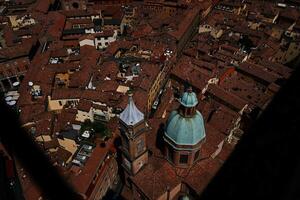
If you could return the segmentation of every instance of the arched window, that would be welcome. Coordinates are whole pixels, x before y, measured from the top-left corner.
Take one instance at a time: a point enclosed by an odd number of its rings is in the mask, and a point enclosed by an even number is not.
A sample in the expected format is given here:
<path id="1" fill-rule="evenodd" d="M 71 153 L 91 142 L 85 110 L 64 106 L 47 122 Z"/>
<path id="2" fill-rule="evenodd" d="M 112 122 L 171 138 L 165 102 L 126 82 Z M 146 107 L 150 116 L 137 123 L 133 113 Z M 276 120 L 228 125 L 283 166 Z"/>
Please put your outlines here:
<path id="1" fill-rule="evenodd" d="M 188 155 L 186 154 L 181 154 L 180 157 L 180 162 L 181 164 L 185 164 L 188 163 Z"/>
<path id="2" fill-rule="evenodd" d="M 173 150 L 170 145 L 168 148 L 168 160 L 172 162 L 173 162 Z"/>
<path id="3" fill-rule="evenodd" d="M 195 153 L 194 157 L 194 161 L 196 161 L 198 159 L 199 155 L 199 150 Z"/>

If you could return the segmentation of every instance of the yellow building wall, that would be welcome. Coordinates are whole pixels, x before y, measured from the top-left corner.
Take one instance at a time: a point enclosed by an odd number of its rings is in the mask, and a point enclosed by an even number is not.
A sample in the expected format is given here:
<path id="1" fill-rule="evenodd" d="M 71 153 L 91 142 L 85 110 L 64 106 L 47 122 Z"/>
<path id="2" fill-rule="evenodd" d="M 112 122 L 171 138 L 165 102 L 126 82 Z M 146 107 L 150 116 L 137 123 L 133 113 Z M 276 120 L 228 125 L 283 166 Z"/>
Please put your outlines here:
<path id="1" fill-rule="evenodd" d="M 64 105 L 67 105 L 65 104 L 69 101 L 75 101 L 79 102 L 79 99 L 64 99 L 52 100 L 50 96 L 48 96 L 48 111 L 57 111 L 62 109 Z"/>

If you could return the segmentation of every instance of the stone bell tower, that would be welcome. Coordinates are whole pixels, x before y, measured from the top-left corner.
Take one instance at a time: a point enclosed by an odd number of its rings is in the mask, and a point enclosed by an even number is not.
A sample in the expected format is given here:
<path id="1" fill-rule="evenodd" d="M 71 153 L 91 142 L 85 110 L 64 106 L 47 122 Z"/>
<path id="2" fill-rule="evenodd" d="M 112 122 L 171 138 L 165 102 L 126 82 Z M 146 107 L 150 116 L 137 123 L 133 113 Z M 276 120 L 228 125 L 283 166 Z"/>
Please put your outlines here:
<path id="1" fill-rule="evenodd" d="M 129 93 L 129 99 L 128 104 L 124 111 L 120 115 L 119 119 L 120 125 L 120 129 L 122 144 L 121 148 L 122 154 L 122 166 L 125 170 L 126 174 L 130 176 L 133 176 L 138 173 L 143 166 L 148 162 L 148 152 L 146 144 L 146 129 L 147 131 L 146 124 L 144 118 L 144 114 L 140 111 L 138 109 L 134 103 L 132 93 Z"/>

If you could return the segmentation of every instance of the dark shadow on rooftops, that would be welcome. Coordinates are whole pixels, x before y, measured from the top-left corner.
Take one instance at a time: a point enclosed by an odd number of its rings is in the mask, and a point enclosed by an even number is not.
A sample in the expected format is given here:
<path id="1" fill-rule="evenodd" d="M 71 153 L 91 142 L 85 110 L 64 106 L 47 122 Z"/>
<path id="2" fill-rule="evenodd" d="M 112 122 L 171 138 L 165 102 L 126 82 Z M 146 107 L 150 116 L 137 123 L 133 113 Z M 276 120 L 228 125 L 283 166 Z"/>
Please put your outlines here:
<path id="1" fill-rule="evenodd" d="M 115 138 L 114 142 L 114 146 L 117 151 L 116 154 L 117 152 L 116 160 L 118 164 L 118 166 L 122 166 L 121 165 L 123 161 L 122 160 L 122 153 L 120 148 L 122 144 L 121 138 L 120 137 L 116 137 L 118 138 Z M 118 167 L 118 173 L 120 178 L 124 183 L 125 181 L 125 175 L 124 171 L 122 167 Z"/>
<path id="2" fill-rule="evenodd" d="M 282 199 L 286 200 L 293 199 L 300 199 L 300 157 L 299 155 L 300 149 L 300 72 L 298 68 L 288 81 L 276 95 L 267 108 L 249 130 L 243 136 L 231 155 L 211 182 L 202 194 L 200 199 L 204 200 L 209 199 L 218 199 L 219 196 L 223 199 L 262 199 Z"/>
<path id="3" fill-rule="evenodd" d="M 57 170 L 51 163 L 47 157 L 25 131 L 25 130 L 21 128 L 20 123 L 16 114 L 7 106 L 2 97 L 0 97 L 1 123 L 0 140 L 9 154 L 17 159 L 21 164 L 24 169 L 29 173 L 31 177 L 40 188 L 42 192 L 48 199 L 53 200 L 64 199 L 73 200 L 77 200 L 82 199 L 66 182 L 59 174 Z"/>

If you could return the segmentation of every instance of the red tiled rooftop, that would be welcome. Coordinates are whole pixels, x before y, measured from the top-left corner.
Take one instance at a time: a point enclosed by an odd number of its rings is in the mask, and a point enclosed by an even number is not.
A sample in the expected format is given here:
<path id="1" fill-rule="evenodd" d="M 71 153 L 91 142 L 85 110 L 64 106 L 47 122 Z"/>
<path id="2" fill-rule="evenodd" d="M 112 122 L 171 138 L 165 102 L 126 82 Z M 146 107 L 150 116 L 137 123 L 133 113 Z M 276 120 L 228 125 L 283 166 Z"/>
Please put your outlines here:
<path id="1" fill-rule="evenodd" d="M 98 14 L 100 14 L 96 12 L 98 11 L 90 10 L 64 10 L 60 11 L 62 14 L 69 18 L 74 17 L 89 16 L 95 15 Z"/>
<path id="2" fill-rule="evenodd" d="M 185 14 L 186 14 L 184 18 L 183 18 L 178 26 L 178 29 L 175 31 L 170 32 L 169 34 L 174 37 L 178 40 L 183 36 L 191 25 L 192 21 L 197 17 L 199 17 L 201 8 L 197 7 L 195 7 L 190 10 L 187 10 Z"/>
<path id="3" fill-rule="evenodd" d="M 43 104 L 32 104 L 34 105 L 29 104 L 27 105 L 23 105 L 19 108 L 21 109 L 20 117 L 19 117 L 22 124 L 24 124 L 28 122 L 32 122 L 33 117 L 38 114 L 43 113 L 45 110 L 45 105 Z"/>
<path id="4" fill-rule="evenodd" d="M 186 61 L 178 62 L 176 65 L 172 70 L 171 74 L 179 79 L 184 82 L 186 81 L 190 83 L 193 87 L 199 89 L 197 90 L 202 90 L 207 83 L 207 82 L 209 79 L 210 78 L 208 74 L 202 70 L 200 70 L 198 66 L 193 66 L 189 61 L 185 60 Z"/>
<path id="5" fill-rule="evenodd" d="M 234 107 L 236 110 L 237 111 L 241 110 L 247 103 L 248 102 L 244 100 L 235 95 L 230 93 L 226 91 L 220 87 L 216 85 L 210 85 L 208 88 L 207 92 L 220 99 L 227 104 L 228 104 Z"/>
<path id="6" fill-rule="evenodd" d="M 47 13 L 48 10 L 50 6 L 50 0 L 38 0 L 36 5 L 35 10 L 43 13 Z"/>
<path id="7" fill-rule="evenodd" d="M 229 91 L 237 96 L 238 96 L 248 102 L 261 108 L 263 108 L 270 98 L 270 96 L 269 95 L 265 93 L 266 87 L 264 85 L 257 82 L 252 79 L 248 78 L 245 76 L 239 73 L 235 72 L 234 74 L 229 77 L 225 78 L 225 80 L 221 83 L 220 84 L 224 89 Z"/>
<path id="8" fill-rule="evenodd" d="M 263 69 L 264 68 L 260 66 L 252 63 L 246 62 L 242 62 L 238 67 L 238 69 L 257 78 L 261 80 L 268 82 L 266 83 L 271 83 L 275 81 L 279 78 L 279 75 L 278 75 L 274 73 L 269 72 Z"/>
<path id="9" fill-rule="evenodd" d="M 189 184 L 197 193 L 201 193 L 211 179 L 219 169 L 222 164 L 219 160 L 213 159 L 210 157 L 217 149 L 219 144 L 226 136 L 222 134 L 216 129 L 207 123 L 206 128 L 206 141 L 203 145 L 201 152 L 202 159 L 190 168 L 186 169 L 181 169 L 173 167 L 163 156 L 157 148 L 155 144 L 156 140 L 156 133 L 161 122 L 161 119 L 152 119 L 148 122 L 152 128 L 151 133 L 147 135 L 147 145 L 151 150 L 153 154 L 149 157 L 149 162 L 138 174 L 133 177 L 133 181 L 142 191 L 145 194 L 152 199 L 156 199 L 166 192 L 167 185 L 171 190 L 177 185 L 182 182 Z M 232 146 L 225 147 L 227 155 L 232 150 Z"/>
<path id="10" fill-rule="evenodd" d="M 156 157 L 151 157 L 153 158 L 150 158 L 149 162 L 138 174 L 133 177 L 133 182 L 138 185 L 138 186 L 143 192 L 145 194 L 151 199 L 156 199 L 166 192 L 168 186 L 171 190 L 172 189 L 179 184 L 180 184 L 180 180 L 177 176 L 173 168 L 165 159 Z"/>
<path id="11" fill-rule="evenodd" d="M 65 19 L 66 19 L 64 15 L 63 15 L 58 12 L 49 12 L 47 16 L 47 24 L 48 22 L 47 34 L 55 38 L 60 38 L 61 35 L 65 24 Z"/>
<path id="12" fill-rule="evenodd" d="M 82 67 L 80 71 L 72 73 L 70 76 L 69 88 L 70 87 L 74 87 L 85 88 L 88 84 L 91 78 L 92 74 L 92 70 L 91 66 L 85 66 L 87 67 Z"/>
<path id="13" fill-rule="evenodd" d="M 265 67 L 276 72 L 281 75 L 285 78 L 289 78 L 293 70 L 290 68 L 281 64 L 269 61 L 265 59 L 260 61 L 259 62 L 260 65 Z"/>
<path id="14" fill-rule="evenodd" d="M 81 169 L 81 171 L 78 175 L 74 174 L 70 177 L 70 181 L 71 183 L 79 193 L 85 194 L 87 192 L 90 185 L 93 180 L 93 179 L 104 160 L 107 154 L 109 149 L 113 144 L 113 139 L 110 139 L 107 143 L 106 147 L 102 147 L 101 148 L 99 144 L 97 144 L 92 153 L 85 164 Z"/>
<path id="15" fill-rule="evenodd" d="M 81 99 L 78 104 L 77 109 L 81 111 L 89 112 L 91 107 L 92 107 L 93 103 L 91 101 L 83 99 Z"/>
<path id="16" fill-rule="evenodd" d="M 63 109 L 60 113 L 56 115 L 57 119 L 56 117 L 57 120 L 54 121 L 53 133 L 59 132 L 67 129 L 70 128 L 71 123 L 74 122 L 76 117 L 77 111 L 76 109 Z M 84 100 L 80 100 L 80 102 L 82 101 Z"/>
<path id="17" fill-rule="evenodd" d="M 97 90 L 98 90 L 102 92 L 115 92 L 117 89 L 119 85 L 119 83 L 117 81 L 113 80 L 106 80 L 102 82 L 97 84 L 97 86 L 96 84 Z"/>
<path id="18" fill-rule="evenodd" d="M 62 99 L 80 99 L 80 98 L 82 95 L 82 90 L 73 88 L 57 88 L 59 89 L 54 89 L 52 92 L 51 99 L 55 100 Z"/>

